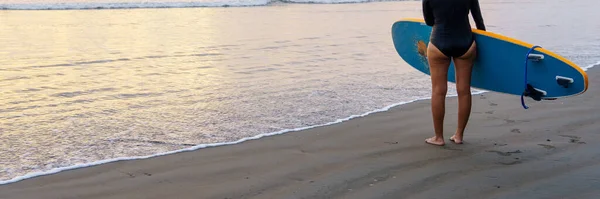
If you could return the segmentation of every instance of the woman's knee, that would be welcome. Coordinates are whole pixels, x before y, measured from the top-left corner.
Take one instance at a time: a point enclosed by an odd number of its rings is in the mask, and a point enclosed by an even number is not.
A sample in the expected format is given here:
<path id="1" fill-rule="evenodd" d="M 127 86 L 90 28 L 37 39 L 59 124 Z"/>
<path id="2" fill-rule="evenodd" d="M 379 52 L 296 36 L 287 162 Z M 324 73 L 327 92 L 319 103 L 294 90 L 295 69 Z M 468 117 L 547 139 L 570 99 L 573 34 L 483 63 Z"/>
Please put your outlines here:
<path id="1" fill-rule="evenodd" d="M 457 94 L 460 96 L 471 95 L 471 90 L 469 85 L 464 85 L 458 86 L 457 84 Z"/>
<path id="2" fill-rule="evenodd" d="M 440 96 L 446 96 L 447 92 L 447 85 L 443 84 L 444 85 L 434 85 L 433 88 L 432 93 L 433 91 L 433 95 Z"/>

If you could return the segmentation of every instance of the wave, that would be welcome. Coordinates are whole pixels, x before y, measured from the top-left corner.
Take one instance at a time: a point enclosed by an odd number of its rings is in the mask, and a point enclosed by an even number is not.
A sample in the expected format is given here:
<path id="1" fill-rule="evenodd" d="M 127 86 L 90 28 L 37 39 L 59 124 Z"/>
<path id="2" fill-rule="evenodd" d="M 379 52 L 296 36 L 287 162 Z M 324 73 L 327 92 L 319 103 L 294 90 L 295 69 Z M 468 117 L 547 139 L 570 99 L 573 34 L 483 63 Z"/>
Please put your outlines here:
<path id="1" fill-rule="evenodd" d="M 372 111 L 357 115 L 352 115 L 348 117 L 329 122 L 316 125 L 290 129 L 286 129 L 274 132 L 265 133 L 240 139 L 236 141 L 228 142 L 204 144 L 197 145 L 182 149 L 149 155 L 144 156 L 122 157 L 97 161 L 89 163 L 79 164 L 63 167 L 53 168 L 49 170 L 33 172 L 7 180 L 1 181 L 0 179 L 0 185 L 9 184 L 32 178 L 59 173 L 65 171 L 89 167 L 100 165 L 113 162 L 146 159 L 155 157 L 184 152 L 193 151 L 201 149 L 215 147 L 238 144 L 247 141 L 259 139 L 265 137 L 294 132 L 342 123 L 353 119 L 367 116 L 375 113 L 388 111 L 395 107 L 418 101 L 431 99 L 428 97 L 423 97 L 412 100 L 395 103 Z M 473 90 L 472 94 L 480 94 L 488 92 L 488 91 Z M 449 93 L 448 97 L 455 97 L 458 95 L 450 95 Z"/>
<path id="2" fill-rule="evenodd" d="M 320 127 L 332 125 L 344 122 L 353 119 L 367 116 L 375 113 L 388 111 L 392 108 L 406 104 L 412 103 L 418 101 L 431 99 L 429 96 L 417 99 L 395 103 L 382 108 L 371 111 L 358 115 L 354 115 L 334 121 L 322 124 L 291 129 L 285 129 L 280 131 L 260 134 L 255 136 L 243 138 L 237 141 L 220 143 L 202 144 L 178 150 L 144 156 L 128 157 L 123 157 L 111 159 L 107 159 L 84 164 L 80 164 L 64 167 L 54 168 L 50 170 L 46 171 L 33 172 L 22 176 L 15 177 L 11 179 L 2 181 L 0 179 L 0 185 L 13 183 L 31 178 L 59 173 L 65 171 L 99 165 L 113 162 L 133 160 L 145 159 L 188 151 L 193 151 L 206 148 L 237 144 L 251 140 L 259 139 L 265 137 L 282 134 L 299 131 Z M 600 60 L 596 63 L 581 68 L 586 71 L 591 68 L 600 66 Z M 471 94 L 483 94 L 491 91 L 474 89 Z M 455 97 L 458 95 L 448 95 L 448 97 Z"/>
<path id="3" fill-rule="evenodd" d="M 598 63 L 592 64 L 581 68 L 584 70 L 585 71 L 586 71 L 591 68 L 595 67 L 600 66 L 600 61 L 596 62 Z"/>
<path id="4" fill-rule="evenodd" d="M 285 3 L 296 3 L 315 4 L 335 4 L 360 3 L 378 2 L 397 1 L 421 1 L 419 0 L 278 0 Z"/>
<path id="5" fill-rule="evenodd" d="M 0 9 L 7 10 L 72 10 L 95 9 L 124 9 L 147 8 L 176 8 L 199 7 L 237 7 L 258 6 L 262 6 L 270 4 L 272 0 L 257 0 L 247 1 L 226 0 L 222 1 L 215 1 L 209 2 L 205 1 L 199 2 L 109 2 L 87 3 L 52 3 L 30 4 L 4 4 L 0 5 Z"/>
<path id="6" fill-rule="evenodd" d="M 4 4 L 0 3 L 0 10 L 74 10 L 97 9 L 125 9 L 148 8 L 181 8 L 204 7 L 239 7 L 262 6 L 266 6 L 275 3 L 292 3 L 315 4 L 329 4 L 352 3 L 363 3 L 389 1 L 418 1 L 416 0 L 219 0 L 215 1 L 197 0 L 196 1 L 182 2 L 171 2 L 167 1 L 159 2 L 101 2 L 69 3 L 18 3 Z"/>

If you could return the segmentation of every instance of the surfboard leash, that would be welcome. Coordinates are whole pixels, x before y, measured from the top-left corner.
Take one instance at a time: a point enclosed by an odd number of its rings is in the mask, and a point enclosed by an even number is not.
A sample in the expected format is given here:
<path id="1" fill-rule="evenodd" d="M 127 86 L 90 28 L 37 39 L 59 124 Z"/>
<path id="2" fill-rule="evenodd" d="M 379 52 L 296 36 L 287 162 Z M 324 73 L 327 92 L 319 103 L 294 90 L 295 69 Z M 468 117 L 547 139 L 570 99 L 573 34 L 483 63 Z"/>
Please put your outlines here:
<path id="1" fill-rule="evenodd" d="M 529 107 L 525 104 L 524 100 L 524 96 L 527 91 L 529 90 L 530 85 L 528 85 L 527 75 L 529 58 L 530 53 L 536 48 L 541 48 L 541 47 L 536 45 L 536 46 L 531 47 L 525 56 L 525 60 L 524 75 L 524 91 L 521 95 L 521 103 L 524 109 L 528 109 Z"/>

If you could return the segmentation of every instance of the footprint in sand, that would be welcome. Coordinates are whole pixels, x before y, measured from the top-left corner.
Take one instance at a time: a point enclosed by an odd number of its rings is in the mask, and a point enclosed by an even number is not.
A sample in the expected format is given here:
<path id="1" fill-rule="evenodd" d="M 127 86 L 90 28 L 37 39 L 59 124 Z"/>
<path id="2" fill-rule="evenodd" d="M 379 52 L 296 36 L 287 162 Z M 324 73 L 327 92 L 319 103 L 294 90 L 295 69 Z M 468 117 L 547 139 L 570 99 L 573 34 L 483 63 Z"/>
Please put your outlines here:
<path id="1" fill-rule="evenodd" d="M 556 147 L 551 145 L 543 144 L 539 144 L 537 145 L 542 146 L 547 149 L 555 149 Z"/>
<path id="2" fill-rule="evenodd" d="M 485 152 L 497 153 L 498 155 L 505 156 L 510 156 L 514 153 L 522 153 L 522 151 L 518 150 L 513 151 L 505 152 L 494 150 L 488 150 Z"/>
<path id="3" fill-rule="evenodd" d="M 463 149 L 455 148 L 445 147 L 444 149 L 448 150 L 457 151 L 463 151 Z"/>
<path id="4" fill-rule="evenodd" d="M 129 172 L 119 171 L 119 170 L 117 171 L 128 176 L 131 178 L 135 178 L 136 177 L 135 174 Z"/>
<path id="5" fill-rule="evenodd" d="M 498 162 L 498 164 L 505 165 L 512 165 L 519 164 L 522 162 L 520 161 L 512 161 L 508 162 Z"/>
<path id="6" fill-rule="evenodd" d="M 566 137 L 574 139 L 580 139 L 581 137 L 570 135 L 561 135 L 559 136 Z"/>
<path id="7" fill-rule="evenodd" d="M 570 138 L 570 142 L 572 143 L 583 144 L 587 144 L 584 142 L 580 141 L 581 137 L 570 135 L 561 135 L 559 136 Z"/>
<path id="8" fill-rule="evenodd" d="M 523 123 L 530 122 L 530 120 L 517 120 L 507 119 L 503 119 L 506 124 L 510 124 Z"/>

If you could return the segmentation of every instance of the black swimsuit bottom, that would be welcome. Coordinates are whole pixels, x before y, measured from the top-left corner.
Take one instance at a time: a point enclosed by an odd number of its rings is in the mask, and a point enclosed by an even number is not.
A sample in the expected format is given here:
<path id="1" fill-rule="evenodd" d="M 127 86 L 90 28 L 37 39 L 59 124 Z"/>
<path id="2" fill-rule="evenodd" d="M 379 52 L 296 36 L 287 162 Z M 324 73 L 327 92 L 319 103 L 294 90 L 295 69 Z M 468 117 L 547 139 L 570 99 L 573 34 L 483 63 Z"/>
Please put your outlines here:
<path id="1" fill-rule="evenodd" d="M 481 13 L 478 0 L 423 0 L 423 13 L 426 24 L 433 27 L 430 42 L 434 45 L 443 53 L 449 57 L 459 57 L 465 54 L 472 45 L 474 38 L 469 21 L 469 11 L 472 14 L 477 28 L 478 29 L 486 31 Z"/>

